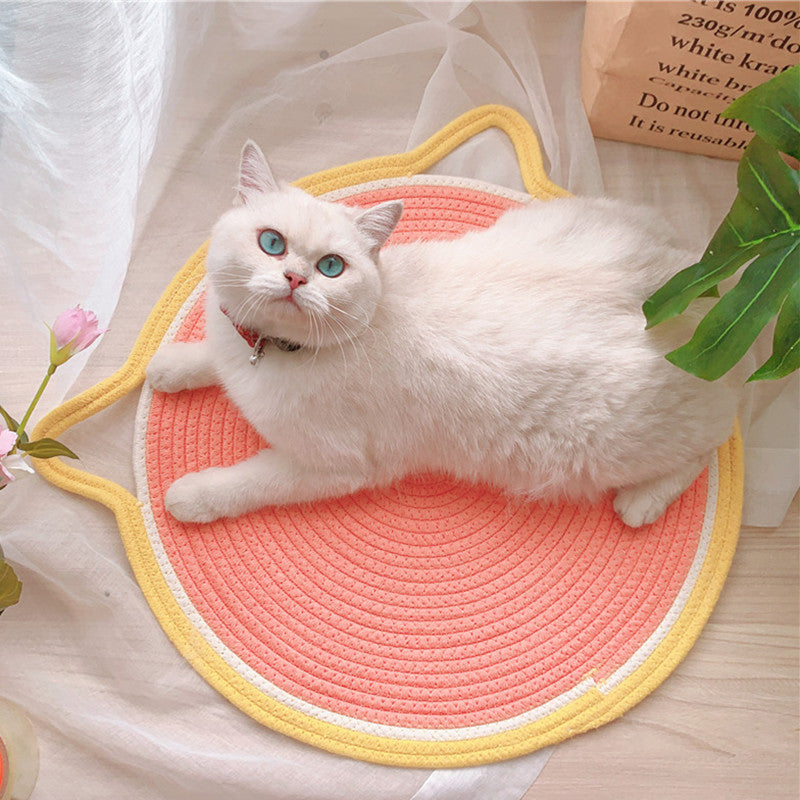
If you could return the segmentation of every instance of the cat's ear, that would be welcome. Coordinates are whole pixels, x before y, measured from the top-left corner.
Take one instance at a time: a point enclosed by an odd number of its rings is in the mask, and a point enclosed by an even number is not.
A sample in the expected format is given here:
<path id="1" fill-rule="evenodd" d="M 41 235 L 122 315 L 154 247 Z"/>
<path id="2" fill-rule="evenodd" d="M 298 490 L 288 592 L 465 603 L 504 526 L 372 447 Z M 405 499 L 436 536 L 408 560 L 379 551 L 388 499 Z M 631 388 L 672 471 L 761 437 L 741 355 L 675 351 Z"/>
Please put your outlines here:
<path id="1" fill-rule="evenodd" d="M 242 150 L 239 175 L 239 183 L 237 189 L 239 198 L 242 203 L 246 203 L 253 198 L 261 194 L 272 192 L 278 190 L 278 185 L 260 148 L 252 140 L 248 140 Z"/>
<path id="2" fill-rule="evenodd" d="M 400 199 L 379 204 L 363 212 L 356 217 L 355 222 L 360 232 L 370 242 L 370 252 L 374 257 L 390 236 L 400 220 L 403 210 L 403 203 Z"/>

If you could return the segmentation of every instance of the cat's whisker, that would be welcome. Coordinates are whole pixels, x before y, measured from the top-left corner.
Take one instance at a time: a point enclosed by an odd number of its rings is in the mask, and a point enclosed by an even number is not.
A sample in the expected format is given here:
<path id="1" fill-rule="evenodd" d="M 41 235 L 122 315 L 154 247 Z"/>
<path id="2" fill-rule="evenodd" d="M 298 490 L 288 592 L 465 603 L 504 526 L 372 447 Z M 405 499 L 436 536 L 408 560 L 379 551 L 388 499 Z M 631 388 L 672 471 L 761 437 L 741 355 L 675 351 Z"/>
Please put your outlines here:
<path id="1" fill-rule="evenodd" d="M 363 319 L 346 311 L 340 307 L 329 301 L 330 308 L 339 314 L 343 315 L 360 323 L 366 325 L 368 324 L 368 316 L 360 305 L 358 307 L 364 314 Z"/>
<path id="2" fill-rule="evenodd" d="M 357 361 L 356 366 L 360 368 L 361 364 L 361 355 L 363 355 L 370 370 L 370 383 L 374 378 L 372 362 L 370 359 L 360 335 L 350 331 L 345 325 L 333 315 L 329 315 L 326 319 L 329 329 L 336 339 L 345 362 L 345 369 L 347 365 L 345 350 L 345 344 L 352 345 L 351 350 L 355 354 Z M 337 337 L 330 323 L 336 323 L 343 332 L 343 337 Z"/>
<path id="3" fill-rule="evenodd" d="M 347 333 L 347 328 L 341 320 L 337 319 L 337 315 L 341 315 L 353 320 L 361 325 L 366 329 L 370 328 L 369 321 L 369 317 L 361 306 L 356 306 L 363 312 L 363 318 L 355 315 L 346 311 L 332 302 L 329 301 L 329 308 L 336 313 L 330 315 L 331 319 L 334 319 L 341 327 L 344 332 Z M 359 335 L 354 332 L 353 336 Z M 350 335 L 348 338 L 352 338 Z"/>
<path id="4" fill-rule="evenodd" d="M 322 317 L 321 318 L 321 322 L 330 333 L 337 345 L 341 354 L 343 363 L 343 370 L 345 381 L 347 380 L 349 365 L 345 348 L 341 337 L 337 336 L 336 333 L 331 324 L 333 321 L 337 321 L 332 316 L 327 315 Z"/>
<path id="5" fill-rule="evenodd" d="M 369 323 L 369 317 L 361 306 L 357 306 L 364 314 L 363 320 L 345 311 L 331 302 L 331 308 L 340 313 L 355 320 L 364 325 L 364 331 L 351 332 L 342 324 L 343 323 L 332 315 L 331 316 L 341 327 L 344 332 L 347 339 L 349 341 L 359 348 L 372 369 L 371 362 L 363 338 L 363 333 L 366 331 L 372 331 L 372 327 Z"/>
<path id="6" fill-rule="evenodd" d="M 364 325 L 365 330 L 374 335 L 377 331 L 386 343 L 387 338 L 385 333 L 371 324 L 371 317 L 360 305 L 353 303 L 364 315 L 363 320 L 354 315 L 349 313 L 332 303 L 330 303 L 331 308 L 337 312 L 345 315 Z M 376 308 L 382 308 L 381 300 L 376 303 Z M 362 340 L 362 347 L 366 347 Z"/>
<path id="7" fill-rule="evenodd" d="M 224 268 L 215 271 L 211 278 L 212 282 L 217 286 L 222 285 L 235 285 L 245 287 L 249 278 L 249 273 L 239 270 Z"/>
<path id="8" fill-rule="evenodd" d="M 244 322 L 245 317 L 259 317 L 264 308 L 272 299 L 271 295 L 260 293 L 251 293 L 248 297 L 251 301 L 249 305 L 246 305 L 246 315 L 243 311 L 242 317 Z"/>
<path id="9" fill-rule="evenodd" d="M 234 313 L 234 317 L 239 320 L 242 324 L 247 324 L 247 321 L 252 313 L 258 306 L 261 298 L 257 295 L 249 294 Z"/>
<path id="10" fill-rule="evenodd" d="M 261 318 L 262 312 L 264 308 L 269 302 L 269 298 L 261 296 L 260 296 L 251 311 L 251 315 L 257 319 Z"/>
<path id="11" fill-rule="evenodd" d="M 231 316 L 239 322 L 243 322 L 247 314 L 246 313 L 253 302 L 253 298 L 252 295 L 248 294 L 230 311 Z"/>
<path id="12" fill-rule="evenodd" d="M 244 280 L 232 279 L 223 279 L 214 281 L 215 287 L 221 288 L 247 289 L 247 282 Z"/>
<path id="13" fill-rule="evenodd" d="M 214 275 L 230 275 L 234 274 L 238 275 L 243 273 L 246 271 L 242 267 L 230 266 L 223 266 L 225 267 L 220 267 L 214 270 Z"/>
<path id="14" fill-rule="evenodd" d="M 302 345 L 302 349 L 304 350 L 308 349 L 308 344 L 316 339 L 316 326 L 313 312 L 309 312 L 308 315 L 309 327 L 309 331 L 304 342 Z M 314 347 L 309 357 L 307 358 L 305 363 L 313 364 L 316 358 L 318 350 Z"/>
<path id="15" fill-rule="evenodd" d="M 320 347 L 319 343 L 320 339 L 317 317 L 316 313 L 309 311 L 309 319 L 311 326 L 309 337 L 314 339 L 315 343 L 310 361 L 311 367 L 315 364 L 319 354 Z"/>
<path id="16" fill-rule="evenodd" d="M 243 276 L 238 276 L 232 275 L 228 276 L 224 275 L 215 275 L 212 280 L 213 285 L 217 288 L 236 288 L 247 289 L 247 278 Z"/>

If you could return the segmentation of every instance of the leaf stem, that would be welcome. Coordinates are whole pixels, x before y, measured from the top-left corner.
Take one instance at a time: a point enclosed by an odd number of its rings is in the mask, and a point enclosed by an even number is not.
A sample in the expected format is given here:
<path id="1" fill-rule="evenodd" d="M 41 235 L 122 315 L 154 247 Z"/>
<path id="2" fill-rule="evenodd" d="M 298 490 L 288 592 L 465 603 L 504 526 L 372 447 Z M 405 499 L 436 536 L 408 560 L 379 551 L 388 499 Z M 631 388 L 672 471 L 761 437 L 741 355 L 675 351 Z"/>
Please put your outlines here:
<path id="1" fill-rule="evenodd" d="M 16 432 L 18 440 L 23 433 L 26 425 L 29 420 L 32 413 L 39 401 L 45 389 L 56 369 L 56 365 L 51 363 L 49 366 L 44 378 L 41 383 L 28 408 L 20 422 Z"/>

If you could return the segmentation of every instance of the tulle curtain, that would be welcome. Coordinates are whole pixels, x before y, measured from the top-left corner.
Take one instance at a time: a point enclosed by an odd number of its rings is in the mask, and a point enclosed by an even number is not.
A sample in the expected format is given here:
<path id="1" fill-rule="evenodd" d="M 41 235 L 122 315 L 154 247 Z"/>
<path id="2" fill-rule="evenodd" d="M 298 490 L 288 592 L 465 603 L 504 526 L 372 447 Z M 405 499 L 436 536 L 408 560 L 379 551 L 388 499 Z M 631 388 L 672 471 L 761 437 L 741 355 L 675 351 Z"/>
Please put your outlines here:
<path id="1" fill-rule="evenodd" d="M 165 4 L 69 3 L 5 3 L 0 8 L 0 265 L 4 302 L 3 353 L 42 347 L 48 323 L 63 309 L 79 303 L 96 311 L 105 324 L 111 319 L 130 257 L 136 215 L 137 193 L 153 149 L 176 58 L 176 7 Z M 80 359 L 61 369 L 50 397 L 63 395 L 83 363 Z M 23 357 L 14 364 L 14 370 L 40 369 L 40 360 Z"/>

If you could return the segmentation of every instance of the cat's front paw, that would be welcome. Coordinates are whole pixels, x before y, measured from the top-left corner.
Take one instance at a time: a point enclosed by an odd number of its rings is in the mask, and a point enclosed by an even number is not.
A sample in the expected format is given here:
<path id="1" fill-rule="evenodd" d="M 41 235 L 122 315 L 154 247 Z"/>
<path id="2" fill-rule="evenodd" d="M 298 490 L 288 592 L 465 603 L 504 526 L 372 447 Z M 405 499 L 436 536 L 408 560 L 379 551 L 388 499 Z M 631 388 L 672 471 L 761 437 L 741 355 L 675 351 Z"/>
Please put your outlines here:
<path id="1" fill-rule="evenodd" d="M 168 347 L 164 347 L 155 353 L 146 367 L 146 378 L 154 390 L 162 392 L 172 393 L 180 391 L 186 388 L 186 375 L 175 352 Z"/>
<path id="2" fill-rule="evenodd" d="M 207 523 L 224 516 L 216 506 L 209 484 L 208 474 L 200 472 L 187 474 L 172 483 L 165 494 L 165 507 L 170 514 L 178 520 L 184 522 Z"/>
<path id="3" fill-rule="evenodd" d="M 214 372 L 209 361 L 207 349 L 204 342 L 189 343 L 179 342 L 164 345 L 154 354 L 146 368 L 146 378 L 154 390 L 169 393 L 208 386 L 215 382 Z"/>

